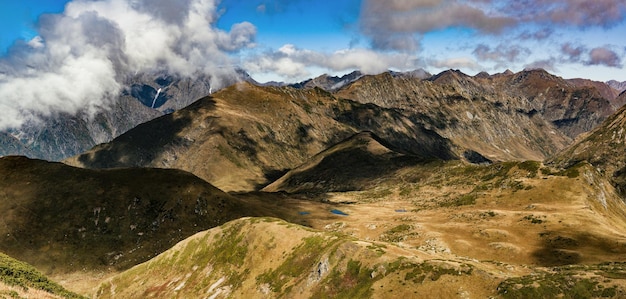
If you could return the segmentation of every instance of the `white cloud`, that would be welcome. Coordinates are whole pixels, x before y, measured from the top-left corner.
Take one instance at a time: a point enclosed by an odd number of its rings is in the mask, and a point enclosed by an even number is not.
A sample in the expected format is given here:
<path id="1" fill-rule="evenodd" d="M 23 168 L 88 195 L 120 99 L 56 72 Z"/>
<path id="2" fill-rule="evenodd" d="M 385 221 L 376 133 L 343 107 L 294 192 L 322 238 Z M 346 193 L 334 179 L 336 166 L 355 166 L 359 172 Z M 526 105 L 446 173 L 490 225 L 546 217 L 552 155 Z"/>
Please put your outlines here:
<path id="1" fill-rule="evenodd" d="M 113 98 L 119 95 L 125 77 L 136 72 L 164 71 L 189 77 L 200 71 L 214 78 L 213 85 L 219 85 L 219 77 L 234 73 L 230 53 L 255 46 L 256 26 L 246 22 L 233 25 L 229 32 L 217 29 L 216 0 L 187 0 L 175 1 L 153 0 L 108 0 L 96 1 L 76 0 L 67 4 L 64 13 L 56 15 L 43 15 L 39 25 L 39 36 L 26 43 L 17 43 L 7 57 L 0 59 L 0 129 L 18 127 L 26 121 L 36 120 L 37 116 L 63 112 L 74 113 L 80 110 L 91 112 L 107 108 Z"/>
<path id="2" fill-rule="evenodd" d="M 455 57 L 453 58 L 444 59 L 436 60 L 432 60 L 428 61 L 428 64 L 436 68 L 445 69 L 463 69 L 478 70 L 482 70 L 482 67 L 474 60 L 470 58 L 466 57 Z"/>
<path id="3" fill-rule="evenodd" d="M 243 65 L 245 69 L 252 73 L 261 74 L 275 73 L 291 80 L 302 80 L 307 78 L 311 75 L 308 70 L 311 68 L 319 68 L 327 70 L 331 72 L 348 71 L 357 69 L 366 74 L 376 74 L 391 69 L 407 70 L 416 68 L 417 64 L 415 58 L 411 55 L 396 53 L 383 53 L 368 49 L 356 48 L 358 49 L 346 49 L 333 52 L 321 52 L 303 49 L 300 49 L 290 44 L 286 44 L 275 51 L 251 57 L 246 60 Z"/>

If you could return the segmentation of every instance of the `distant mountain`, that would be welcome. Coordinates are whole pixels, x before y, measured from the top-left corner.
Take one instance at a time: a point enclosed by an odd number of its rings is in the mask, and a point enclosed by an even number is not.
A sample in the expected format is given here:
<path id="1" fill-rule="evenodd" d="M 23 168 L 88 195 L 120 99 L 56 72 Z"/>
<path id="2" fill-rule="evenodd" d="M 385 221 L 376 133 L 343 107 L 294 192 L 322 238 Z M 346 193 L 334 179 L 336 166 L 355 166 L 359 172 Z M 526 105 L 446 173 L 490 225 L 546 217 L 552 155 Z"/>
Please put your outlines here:
<path id="1" fill-rule="evenodd" d="M 570 138 L 560 131 L 549 121 L 541 116 L 526 97 L 518 94 L 509 93 L 511 75 L 489 77 L 485 79 L 474 78 L 457 71 L 446 71 L 424 80 L 418 78 L 394 77 L 387 73 L 375 76 L 366 76 L 337 92 L 338 97 L 352 99 L 362 103 L 372 103 L 385 108 L 397 109 L 414 122 L 419 123 L 445 137 L 461 147 L 475 152 L 491 160 L 523 160 L 528 159 L 541 160 L 569 144 Z"/>
<path id="2" fill-rule="evenodd" d="M 64 161 L 72 165 L 93 168 L 130 167 L 146 166 L 184 169 L 197 175 L 223 190 L 236 191 L 260 189 L 287 171 L 303 163 L 313 155 L 361 131 L 371 131 L 401 152 L 425 158 L 451 159 L 457 156 L 448 140 L 412 121 L 395 109 L 382 108 L 372 104 L 363 104 L 338 98 L 320 88 L 298 89 L 287 87 L 262 87 L 246 83 L 239 83 L 202 99 L 183 109 L 141 125 L 106 144 L 102 144 L 83 154 Z M 230 169 L 226 173 L 222 169 Z"/>
<path id="3" fill-rule="evenodd" d="M 567 79 L 566 81 L 573 83 L 576 87 L 586 87 L 595 88 L 599 93 L 602 97 L 610 101 L 615 107 L 615 109 L 619 109 L 624 103 L 618 103 L 613 101 L 617 98 L 621 91 L 617 90 L 608 84 L 603 82 L 577 78 L 578 79 Z"/>
<path id="4" fill-rule="evenodd" d="M 619 105 L 613 104 L 614 98 L 605 98 L 603 93 L 607 93 L 604 84 L 579 84 L 575 81 L 571 82 L 540 69 L 529 71 L 524 71 L 511 76 L 503 82 L 500 88 L 512 97 L 520 96 L 531 105 L 531 108 L 541 114 L 544 118 L 552 123 L 562 132 L 571 138 L 575 137 L 594 128 L 618 109 Z M 613 96 L 609 92 L 607 95 Z"/>
<path id="5" fill-rule="evenodd" d="M 626 81 L 620 82 L 616 80 L 611 80 L 606 82 L 606 84 L 607 84 L 620 92 L 626 90 Z"/>
<path id="6" fill-rule="evenodd" d="M 218 87 L 226 87 L 244 81 L 254 84 L 259 84 L 243 70 L 237 69 L 234 74 L 217 78 L 211 77 L 204 74 L 198 74 L 192 78 L 170 75 L 166 73 L 155 74 L 141 74 L 131 77 L 127 83 L 127 88 L 123 91 L 123 96 L 129 96 L 137 100 L 147 107 L 156 109 L 166 114 L 184 108 L 198 99 L 218 90 Z"/>
<path id="7" fill-rule="evenodd" d="M 432 74 L 431 74 L 425 70 L 420 68 L 412 71 L 402 72 L 389 71 L 390 74 L 395 77 L 406 77 L 411 78 L 426 79 L 432 76 Z"/>
<path id="8" fill-rule="evenodd" d="M 194 78 L 183 78 L 161 73 L 157 74 L 142 73 L 128 78 L 125 83 L 127 87 L 116 100 L 113 105 L 93 115 L 83 111 L 73 115 L 65 113 L 58 113 L 44 119 L 40 122 L 27 124 L 21 128 L 0 133 L 0 155 L 26 155 L 33 158 L 39 158 L 56 161 L 81 153 L 97 144 L 107 142 L 139 124 L 182 108 L 213 91 L 210 83 L 217 79 L 222 86 L 227 86 L 242 81 L 249 81 L 254 82 L 246 72 L 239 70 L 232 77 L 212 78 L 200 74 Z"/>

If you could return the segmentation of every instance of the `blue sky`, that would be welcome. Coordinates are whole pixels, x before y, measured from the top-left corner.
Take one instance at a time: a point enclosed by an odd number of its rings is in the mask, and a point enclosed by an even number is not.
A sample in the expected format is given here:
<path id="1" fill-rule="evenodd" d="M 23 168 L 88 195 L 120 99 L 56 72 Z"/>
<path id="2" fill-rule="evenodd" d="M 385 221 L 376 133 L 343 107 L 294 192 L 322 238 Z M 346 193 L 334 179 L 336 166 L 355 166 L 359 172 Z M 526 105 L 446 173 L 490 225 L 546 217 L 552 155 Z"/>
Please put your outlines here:
<path id="1" fill-rule="evenodd" d="M 0 0 L 1 5 L 0 14 L 0 52 L 5 53 L 8 48 L 16 39 L 24 39 L 29 40 L 37 35 L 37 20 L 40 15 L 44 13 L 61 13 L 67 0 L 24 0 L 18 1 L 4 0 Z"/>
<path id="2" fill-rule="evenodd" d="M 184 76 L 193 76 L 199 72 L 209 75 L 215 87 L 221 87 L 221 77 L 232 75 L 237 67 L 247 70 L 256 80 L 297 82 L 326 73 L 339 75 L 358 69 L 370 75 L 388 70 L 405 71 L 421 68 L 434 74 L 449 69 L 458 69 L 470 75 L 483 71 L 497 73 L 509 69 L 516 72 L 529 68 L 541 68 L 565 78 L 581 77 L 600 81 L 615 80 L 626 81 L 626 38 L 626 0 L 380 0 L 124 0 L 0 0 L 0 128 L 18 127 L 31 118 L 56 112 L 96 111 L 108 106 L 124 87 L 124 77 L 139 72 L 164 71 Z"/>

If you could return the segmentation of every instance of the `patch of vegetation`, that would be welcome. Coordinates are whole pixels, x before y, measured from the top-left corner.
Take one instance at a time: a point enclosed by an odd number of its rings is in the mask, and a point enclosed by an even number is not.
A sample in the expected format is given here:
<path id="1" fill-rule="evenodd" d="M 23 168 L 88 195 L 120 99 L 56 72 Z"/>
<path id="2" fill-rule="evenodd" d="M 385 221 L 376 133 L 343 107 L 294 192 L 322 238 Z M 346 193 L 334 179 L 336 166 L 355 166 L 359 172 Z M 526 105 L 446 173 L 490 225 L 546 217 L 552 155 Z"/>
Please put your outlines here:
<path id="1" fill-rule="evenodd" d="M 373 270 L 363 266 L 361 262 L 350 259 L 347 263 L 345 271 L 343 271 L 336 267 L 325 280 L 321 289 L 315 294 L 313 294 L 312 298 L 335 298 L 339 299 L 343 298 L 347 299 L 356 298 L 367 298 L 371 297 L 372 293 L 371 285 L 376 281 L 384 276 L 380 276 L 372 277 Z"/>
<path id="2" fill-rule="evenodd" d="M 494 164 L 493 165 L 489 167 L 489 172 L 483 176 L 481 178 L 482 181 L 488 181 L 494 179 L 498 177 L 502 178 L 507 176 L 508 172 L 518 163 L 516 162 L 504 162 L 500 163 Z"/>
<path id="3" fill-rule="evenodd" d="M 392 234 L 400 233 L 408 231 L 412 229 L 412 226 L 408 224 L 401 224 L 385 232 L 385 233 Z"/>
<path id="4" fill-rule="evenodd" d="M 20 299 L 23 297 L 20 297 L 18 292 L 11 290 L 13 291 L 0 291 L 0 298 L 3 299 L 12 298 L 16 299 Z M 8 297 L 4 296 L 6 295 L 10 297 Z"/>
<path id="5" fill-rule="evenodd" d="M 557 174 L 562 176 L 566 176 L 569 178 L 575 178 L 579 176 L 580 174 L 579 170 L 576 168 L 570 168 L 566 169 L 557 173 Z"/>
<path id="6" fill-rule="evenodd" d="M 541 163 L 537 161 L 526 161 L 519 163 L 517 166 L 519 169 L 527 171 L 528 173 L 527 177 L 532 178 L 536 177 L 537 173 L 541 166 Z"/>
<path id="7" fill-rule="evenodd" d="M 406 258 L 402 257 L 387 265 L 388 272 L 395 272 L 407 270 L 403 279 L 408 282 L 418 283 L 422 283 L 428 279 L 432 281 L 436 281 L 444 275 L 460 276 L 463 275 L 471 275 L 473 271 L 473 266 L 466 264 L 462 264 L 456 267 L 451 265 L 439 264 L 435 262 L 426 262 L 419 264 L 412 263 L 407 261 Z"/>
<path id="8" fill-rule="evenodd" d="M 405 185 L 401 187 L 400 188 L 399 195 L 403 197 L 407 197 L 411 195 L 414 191 L 419 191 L 419 185 Z"/>
<path id="9" fill-rule="evenodd" d="M 600 283 L 599 277 L 587 277 L 569 269 L 556 269 L 558 273 L 549 273 L 538 275 L 532 275 L 508 279 L 502 282 L 498 287 L 499 294 L 504 298 L 612 298 L 619 295 L 623 296 L 624 292 L 616 286 L 611 286 L 607 287 Z"/>
<path id="10" fill-rule="evenodd" d="M 565 169 L 559 171 L 555 173 L 552 174 L 562 176 L 566 176 L 569 178 L 575 178 L 579 176 L 580 174 L 580 168 L 587 164 L 585 163 L 587 162 L 580 162 L 576 164 Z"/>
<path id="11" fill-rule="evenodd" d="M 529 221 L 533 224 L 540 224 L 546 221 L 540 217 L 532 215 L 528 215 L 524 217 L 523 218 L 523 219 Z M 545 217 L 546 216 L 542 217 L 545 218 Z"/>
<path id="12" fill-rule="evenodd" d="M 67 298 L 86 298 L 69 291 L 49 279 L 30 265 L 12 258 L 4 254 L 0 253 L 0 281 L 1 281 L 8 285 L 20 287 L 27 291 L 30 288 L 44 291 L 49 293 Z M 18 294 L 15 291 L 8 294 L 14 298 L 19 298 Z"/>
<path id="13" fill-rule="evenodd" d="M 370 191 L 364 192 L 363 196 L 367 199 L 374 200 L 382 199 L 387 197 L 393 194 L 392 190 L 386 189 L 375 189 Z"/>
<path id="14" fill-rule="evenodd" d="M 380 237 L 380 241 L 391 242 L 398 242 L 406 240 L 407 237 L 416 235 L 418 233 L 410 232 L 413 228 L 413 226 L 408 224 L 401 224 L 390 229 L 384 232 Z"/>
<path id="15" fill-rule="evenodd" d="M 480 215 L 481 218 L 494 217 L 498 214 L 493 211 L 488 211 L 486 212 L 481 212 Z"/>
<path id="16" fill-rule="evenodd" d="M 475 192 L 470 192 L 470 193 L 462 195 L 451 201 L 444 202 L 440 203 L 441 208 L 442 207 L 455 207 L 468 205 L 472 205 L 476 203 L 477 195 Z"/>
<path id="17" fill-rule="evenodd" d="M 374 251 L 380 256 L 381 256 L 386 253 L 385 249 L 387 248 L 385 245 L 381 244 L 372 244 L 367 246 L 367 249 Z"/>
<path id="18" fill-rule="evenodd" d="M 516 192 L 520 190 L 527 190 L 532 189 L 532 186 L 528 186 L 524 185 L 521 181 L 517 180 L 513 180 L 507 185 L 514 191 L 512 192 Z"/>
<path id="19" fill-rule="evenodd" d="M 218 150 L 223 157 L 230 161 L 238 167 L 240 168 L 244 168 L 242 164 L 232 151 L 231 151 L 222 145 L 220 143 L 218 146 Z"/>
<path id="20" fill-rule="evenodd" d="M 258 283 L 267 283 L 273 292 L 281 292 L 286 284 L 295 278 L 300 277 L 306 272 L 314 268 L 319 261 L 321 254 L 327 250 L 324 250 L 335 243 L 322 236 L 313 236 L 304 239 L 304 242 L 294 249 L 287 259 L 276 269 L 271 271 L 267 271 L 256 278 Z"/>

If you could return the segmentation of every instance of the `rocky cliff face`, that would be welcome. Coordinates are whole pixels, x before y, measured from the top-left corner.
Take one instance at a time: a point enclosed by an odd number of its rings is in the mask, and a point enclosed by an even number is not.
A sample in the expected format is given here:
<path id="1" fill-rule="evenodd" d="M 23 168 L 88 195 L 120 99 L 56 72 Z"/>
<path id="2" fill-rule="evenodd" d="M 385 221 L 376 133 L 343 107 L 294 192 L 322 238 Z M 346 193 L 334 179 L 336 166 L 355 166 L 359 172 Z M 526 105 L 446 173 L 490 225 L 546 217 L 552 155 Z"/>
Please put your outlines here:
<path id="1" fill-rule="evenodd" d="M 590 131 L 620 107 L 611 102 L 615 99 L 610 92 L 606 94 L 611 98 L 605 98 L 599 84 L 576 84 L 550 74 L 542 70 L 533 70 L 520 72 L 509 77 L 504 81 L 500 88 L 512 96 L 520 97 L 527 102 L 548 121 L 552 122 L 559 130 L 571 138 L 575 138 L 581 133 Z"/>

